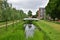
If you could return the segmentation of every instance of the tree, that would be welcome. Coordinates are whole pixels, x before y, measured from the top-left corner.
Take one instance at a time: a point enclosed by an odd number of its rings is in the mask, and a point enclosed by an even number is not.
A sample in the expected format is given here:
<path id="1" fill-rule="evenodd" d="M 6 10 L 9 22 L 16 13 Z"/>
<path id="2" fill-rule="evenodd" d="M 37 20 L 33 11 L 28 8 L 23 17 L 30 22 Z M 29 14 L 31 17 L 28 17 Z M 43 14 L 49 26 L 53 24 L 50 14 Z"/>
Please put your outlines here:
<path id="1" fill-rule="evenodd" d="M 31 17 L 32 15 L 32 11 L 30 9 L 28 12 L 28 16 Z"/>
<path id="2" fill-rule="evenodd" d="M 22 10 L 20 10 L 20 19 L 22 19 L 24 11 Z"/>
<path id="3" fill-rule="evenodd" d="M 38 15 L 38 10 L 36 13 L 36 18 Z"/>
<path id="4" fill-rule="evenodd" d="M 2 12 L 3 8 L 2 10 L 3 2 L 4 1 L 0 0 L 0 22 L 2 18 L 2 15 L 1 17 Z"/>
<path id="5" fill-rule="evenodd" d="M 52 19 L 53 17 L 54 21 L 56 17 L 57 18 L 60 19 L 60 3 L 59 5 L 60 0 L 50 0 L 46 8 L 46 12 L 48 16 L 48 13 Z"/>
<path id="6" fill-rule="evenodd" d="M 8 21 L 13 21 L 13 25 L 14 23 L 14 21 L 17 20 L 21 20 L 22 19 L 26 17 L 27 16 L 24 12 L 23 10 L 17 10 L 14 8 L 12 8 L 12 3 L 11 6 L 8 2 L 7 4 L 7 0 L 3 0 L 3 1 L 0 0 L 0 21 L 2 21 L 6 22 L 6 28 L 7 30 L 7 25 Z M 20 18 L 21 18 L 21 19 L 20 19 Z"/>
<path id="7" fill-rule="evenodd" d="M 7 2 L 7 0 L 4 0 L 3 5 L 3 14 L 2 12 L 3 16 L 3 17 L 6 22 L 6 29 L 7 31 L 7 27 L 8 15 L 8 11 L 7 13 L 9 5 Z"/>

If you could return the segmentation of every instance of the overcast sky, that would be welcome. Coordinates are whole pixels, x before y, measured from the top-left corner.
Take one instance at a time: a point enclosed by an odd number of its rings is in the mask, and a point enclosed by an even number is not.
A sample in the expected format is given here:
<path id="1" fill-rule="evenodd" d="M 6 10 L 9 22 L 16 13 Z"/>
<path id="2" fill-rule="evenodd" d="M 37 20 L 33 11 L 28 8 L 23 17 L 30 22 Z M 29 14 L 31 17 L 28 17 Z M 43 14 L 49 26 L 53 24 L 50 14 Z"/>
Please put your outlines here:
<path id="1" fill-rule="evenodd" d="M 8 0 L 8 3 L 12 3 L 12 7 L 13 7 L 20 10 L 20 9 L 25 10 L 23 11 L 27 13 L 29 10 L 32 10 L 34 16 L 35 12 L 39 9 L 37 8 L 43 7 L 44 9 L 47 5 L 49 1 L 50 0 Z"/>

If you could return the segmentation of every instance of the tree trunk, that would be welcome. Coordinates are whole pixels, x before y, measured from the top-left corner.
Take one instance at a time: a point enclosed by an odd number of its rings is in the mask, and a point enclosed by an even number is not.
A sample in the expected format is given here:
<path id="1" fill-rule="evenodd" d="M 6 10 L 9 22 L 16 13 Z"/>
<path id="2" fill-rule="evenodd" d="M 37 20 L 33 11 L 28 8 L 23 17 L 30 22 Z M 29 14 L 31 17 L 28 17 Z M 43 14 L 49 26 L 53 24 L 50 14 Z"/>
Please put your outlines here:
<path id="1" fill-rule="evenodd" d="M 14 18 L 13 20 L 13 28 L 14 26 Z"/>
<path id="2" fill-rule="evenodd" d="M 53 18 L 53 21 L 55 21 L 55 18 Z"/>
<path id="3" fill-rule="evenodd" d="M 6 32 L 7 30 L 8 24 L 7 26 L 8 23 L 6 18 Z"/>

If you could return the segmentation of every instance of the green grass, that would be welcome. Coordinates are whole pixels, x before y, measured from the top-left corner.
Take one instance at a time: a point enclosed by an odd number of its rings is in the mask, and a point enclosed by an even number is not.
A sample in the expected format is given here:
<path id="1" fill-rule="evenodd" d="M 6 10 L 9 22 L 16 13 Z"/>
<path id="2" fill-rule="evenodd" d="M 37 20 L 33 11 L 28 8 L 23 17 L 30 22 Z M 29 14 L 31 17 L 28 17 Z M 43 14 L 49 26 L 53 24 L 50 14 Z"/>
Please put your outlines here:
<path id="1" fill-rule="evenodd" d="M 52 23 L 60 24 L 60 22 L 56 22 L 58 21 Z"/>
<path id="2" fill-rule="evenodd" d="M 30 38 L 27 40 L 44 40 L 44 34 L 40 31 L 37 29 L 36 28 L 35 33 L 33 37 L 34 38 Z"/>
<path id="3" fill-rule="evenodd" d="M 42 30 L 36 29 L 33 37 L 34 38 L 28 38 L 28 40 L 60 40 L 60 32 L 56 32 L 58 31 L 56 30 L 53 28 L 52 28 L 50 24 L 53 24 L 52 22 L 50 23 L 49 22 L 40 20 L 41 21 L 35 22 L 33 23 L 37 26 L 35 27 L 38 27 Z M 7 29 L 7 32 L 5 27 L 1 28 L 0 29 L 0 40 L 26 40 L 25 32 L 23 27 L 24 23 L 22 20 L 21 22 L 14 24 L 14 28 L 13 25 L 9 25 Z"/>
<path id="4" fill-rule="evenodd" d="M 24 40 L 24 33 L 23 26 L 23 22 L 21 23 L 16 23 L 14 26 L 14 28 L 12 25 L 8 26 L 7 32 L 4 26 L 4 28 L 0 28 L 0 40 Z"/>
<path id="5" fill-rule="evenodd" d="M 52 21 L 44 20 L 46 21 L 57 24 L 60 24 L 60 22 L 56 21 Z"/>
<path id="6" fill-rule="evenodd" d="M 1 28 L 0 29 L 0 40 L 26 40 L 25 33 L 23 27 L 24 22 L 21 21 L 21 22 L 15 24 L 13 28 L 13 25 L 9 25 L 7 29 L 7 32 L 6 29 L 5 27 Z M 44 40 L 44 36 L 45 38 L 44 34 L 45 33 L 43 33 L 37 29 L 36 28 L 35 33 L 33 38 L 28 38 L 28 40 Z"/>
<path id="7" fill-rule="evenodd" d="M 60 32 L 57 32 L 54 28 L 50 27 L 52 26 L 47 23 L 49 22 L 43 21 L 40 20 L 40 21 L 33 23 L 37 26 L 39 27 L 43 30 L 43 34 L 44 32 L 50 39 L 51 40 L 60 40 Z M 46 23 L 45 24 L 45 22 L 46 22 Z"/>

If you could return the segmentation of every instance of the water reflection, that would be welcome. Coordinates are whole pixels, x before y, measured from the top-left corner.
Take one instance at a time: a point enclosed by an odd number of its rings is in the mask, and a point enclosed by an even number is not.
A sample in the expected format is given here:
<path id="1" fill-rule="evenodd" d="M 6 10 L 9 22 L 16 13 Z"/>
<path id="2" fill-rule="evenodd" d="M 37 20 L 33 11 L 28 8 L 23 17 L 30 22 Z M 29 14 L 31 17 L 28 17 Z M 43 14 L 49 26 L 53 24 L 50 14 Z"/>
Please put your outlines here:
<path id="1" fill-rule="evenodd" d="M 25 30 L 26 38 L 33 37 L 34 33 L 36 27 L 32 24 L 24 24 Z"/>

